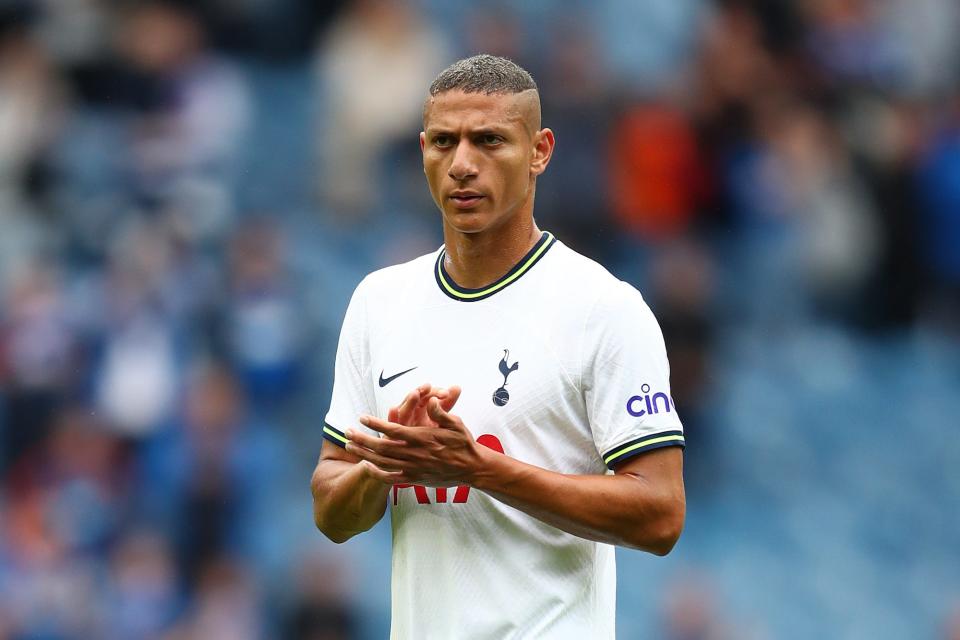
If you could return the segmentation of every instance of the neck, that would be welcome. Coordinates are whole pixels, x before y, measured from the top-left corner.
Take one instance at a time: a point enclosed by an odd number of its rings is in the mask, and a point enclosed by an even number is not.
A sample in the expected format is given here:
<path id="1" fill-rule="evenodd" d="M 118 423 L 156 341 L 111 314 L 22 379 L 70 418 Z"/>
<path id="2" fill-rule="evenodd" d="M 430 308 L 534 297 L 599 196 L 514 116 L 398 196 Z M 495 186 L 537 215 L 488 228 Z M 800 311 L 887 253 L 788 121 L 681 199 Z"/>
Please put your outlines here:
<path id="1" fill-rule="evenodd" d="M 457 284 L 466 288 L 482 288 L 494 282 L 507 273 L 532 247 L 542 235 L 532 217 L 525 217 L 522 222 L 511 224 L 477 233 L 461 233 L 444 224 L 444 237 L 446 253 L 444 267 Z"/>

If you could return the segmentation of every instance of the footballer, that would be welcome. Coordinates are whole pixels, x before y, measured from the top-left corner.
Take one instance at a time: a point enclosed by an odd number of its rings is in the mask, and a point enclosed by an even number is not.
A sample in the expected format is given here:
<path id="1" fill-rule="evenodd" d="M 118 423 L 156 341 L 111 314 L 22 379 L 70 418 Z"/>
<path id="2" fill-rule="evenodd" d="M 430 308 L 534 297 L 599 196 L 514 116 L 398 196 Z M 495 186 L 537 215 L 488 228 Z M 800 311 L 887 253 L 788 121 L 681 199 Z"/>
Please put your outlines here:
<path id="1" fill-rule="evenodd" d="M 337 351 L 332 397 L 323 428 L 324 444 L 311 482 L 316 527 L 337 543 L 372 528 L 389 508 L 392 527 L 392 639 L 615 638 L 615 544 L 664 556 L 674 547 L 684 524 L 683 428 L 670 394 L 668 361 L 659 325 L 638 291 L 537 226 L 533 214 L 537 177 L 546 170 L 555 146 L 554 132 L 542 126 L 538 89 L 530 74 L 507 59 L 483 54 L 456 62 L 435 78 L 425 103 L 420 144 L 428 187 L 441 214 L 444 245 L 431 254 L 369 274 L 356 288 L 345 315 Z"/>

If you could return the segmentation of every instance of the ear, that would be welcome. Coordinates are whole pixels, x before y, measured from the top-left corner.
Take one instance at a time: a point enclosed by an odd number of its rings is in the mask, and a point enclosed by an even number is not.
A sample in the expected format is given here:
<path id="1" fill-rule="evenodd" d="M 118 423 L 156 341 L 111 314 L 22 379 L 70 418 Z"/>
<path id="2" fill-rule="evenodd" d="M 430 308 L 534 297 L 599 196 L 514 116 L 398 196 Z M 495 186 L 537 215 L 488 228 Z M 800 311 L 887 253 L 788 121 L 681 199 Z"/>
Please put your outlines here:
<path id="1" fill-rule="evenodd" d="M 555 145 L 555 139 L 554 134 L 550 128 L 544 128 L 535 133 L 534 140 L 533 153 L 531 163 L 531 174 L 536 177 L 544 172 L 552 156 Z"/>
<path id="2" fill-rule="evenodd" d="M 421 131 L 419 135 L 419 143 L 421 151 L 422 153 L 425 147 L 425 132 Z"/>

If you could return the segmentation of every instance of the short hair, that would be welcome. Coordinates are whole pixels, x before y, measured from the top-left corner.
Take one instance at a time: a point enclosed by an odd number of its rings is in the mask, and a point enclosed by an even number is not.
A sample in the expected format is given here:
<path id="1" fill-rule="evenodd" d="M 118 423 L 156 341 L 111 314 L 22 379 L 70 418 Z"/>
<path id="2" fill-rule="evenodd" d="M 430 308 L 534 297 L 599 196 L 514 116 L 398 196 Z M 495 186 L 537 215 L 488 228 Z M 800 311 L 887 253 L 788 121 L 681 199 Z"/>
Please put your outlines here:
<path id="1" fill-rule="evenodd" d="M 485 54 L 481 54 L 457 61 L 442 71 L 430 85 L 429 94 L 433 96 L 452 90 L 459 90 L 465 93 L 504 94 L 513 94 L 531 90 L 538 91 L 538 87 L 530 74 L 520 66 L 507 58 Z"/>

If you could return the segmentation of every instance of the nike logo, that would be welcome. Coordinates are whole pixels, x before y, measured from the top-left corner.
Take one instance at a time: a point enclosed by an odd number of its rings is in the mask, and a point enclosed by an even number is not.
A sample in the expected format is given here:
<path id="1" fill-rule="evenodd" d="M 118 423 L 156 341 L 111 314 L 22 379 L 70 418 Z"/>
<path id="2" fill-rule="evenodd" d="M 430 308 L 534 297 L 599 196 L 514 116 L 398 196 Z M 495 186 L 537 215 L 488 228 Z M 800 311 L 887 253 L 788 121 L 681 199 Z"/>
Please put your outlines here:
<path id="1" fill-rule="evenodd" d="M 403 375 L 412 371 L 418 367 L 414 367 L 401 372 L 386 378 L 383 377 L 383 370 L 381 371 L 379 379 L 379 386 L 382 388 L 389 384 L 389 383 Z"/>

